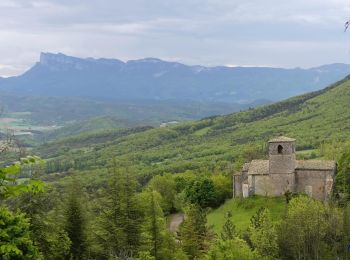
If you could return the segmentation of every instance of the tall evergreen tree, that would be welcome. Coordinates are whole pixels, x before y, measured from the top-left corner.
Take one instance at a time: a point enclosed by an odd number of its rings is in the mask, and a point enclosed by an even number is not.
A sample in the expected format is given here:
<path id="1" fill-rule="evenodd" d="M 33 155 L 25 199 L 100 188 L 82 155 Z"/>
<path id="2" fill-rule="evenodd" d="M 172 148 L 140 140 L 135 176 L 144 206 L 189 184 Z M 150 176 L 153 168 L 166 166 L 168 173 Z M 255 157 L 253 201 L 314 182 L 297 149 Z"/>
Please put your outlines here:
<path id="1" fill-rule="evenodd" d="M 70 192 L 69 192 L 65 207 L 65 213 L 64 211 L 65 221 L 64 228 L 71 242 L 68 259 L 85 259 L 87 252 L 86 219 L 85 213 L 83 207 L 81 195 L 81 189 L 76 180 L 72 184 Z"/>
<path id="2" fill-rule="evenodd" d="M 142 192 L 141 202 L 142 201 L 144 205 L 145 218 L 144 233 L 144 242 L 146 246 L 147 251 L 150 251 L 152 256 L 157 260 L 161 259 L 161 254 L 163 237 L 165 234 L 165 223 L 163 214 L 162 210 L 160 206 L 161 201 L 160 194 L 155 191 Z"/>
<path id="3" fill-rule="evenodd" d="M 144 229 L 143 236 L 144 248 L 143 250 L 151 253 L 155 260 L 165 260 L 186 259 L 186 258 L 179 248 L 173 236 L 167 228 L 166 225 L 166 221 L 161 207 L 162 201 L 162 196 L 156 191 L 147 191 L 142 193 L 140 197 L 143 205 L 144 205 L 145 219 Z"/>
<path id="4" fill-rule="evenodd" d="M 204 209 L 197 205 L 191 205 L 186 212 L 186 217 L 184 222 L 181 227 L 180 232 L 180 238 L 183 250 L 191 260 L 199 257 L 205 252 L 206 252 L 209 246 L 209 242 L 211 235 L 207 225 L 206 213 Z"/>
<path id="5" fill-rule="evenodd" d="M 53 195 L 46 192 L 40 191 L 37 192 L 31 191 L 22 194 L 18 199 L 16 205 L 21 211 L 25 213 L 30 223 L 31 236 L 34 242 L 39 248 L 45 259 L 62 259 L 68 252 L 70 245 L 69 239 L 65 231 L 63 230 L 62 225 L 58 225 L 50 211 L 54 211 L 53 208 L 57 205 L 53 200 Z"/>
<path id="6" fill-rule="evenodd" d="M 164 227 L 163 214 L 161 209 L 159 205 L 159 200 L 157 200 L 155 192 L 151 192 L 150 195 L 150 208 L 149 206 L 150 212 L 149 211 L 150 222 L 149 229 L 151 236 L 153 256 L 154 256 L 156 260 L 160 259 L 160 254 L 162 239 L 162 232 L 164 232 Z"/>
<path id="7" fill-rule="evenodd" d="M 19 195 L 15 204 L 23 213 L 25 213 L 30 223 L 30 228 L 32 240 L 33 240 L 35 245 L 38 246 L 45 259 L 54 259 L 63 258 L 68 252 L 70 244 L 69 238 L 68 238 L 61 225 L 57 225 L 54 219 L 50 213 L 57 205 L 53 192 L 49 192 L 49 187 L 39 180 L 39 176 L 42 172 L 42 164 L 38 164 L 34 165 L 27 165 L 27 167 L 22 168 L 22 174 L 29 172 L 30 181 L 25 188 L 25 192 Z"/>
<path id="8" fill-rule="evenodd" d="M 110 182 L 106 191 L 106 196 L 102 201 L 102 205 L 99 221 L 99 229 L 96 234 L 101 245 L 104 250 L 104 253 L 108 256 L 118 256 L 123 247 L 126 243 L 126 239 L 125 235 L 123 231 L 122 222 L 123 215 L 122 198 L 122 190 L 125 183 L 122 182 L 121 175 L 114 171 L 110 178 Z"/>
<path id="9" fill-rule="evenodd" d="M 123 229 L 126 235 L 126 241 L 127 243 L 126 248 L 132 252 L 137 252 L 141 244 L 141 229 L 144 217 L 140 206 L 136 197 L 136 191 L 138 184 L 134 175 L 131 174 L 128 169 L 126 169 L 125 176 L 125 181 L 126 183 L 124 192 L 125 200 L 125 212 L 124 227 Z"/>
<path id="10" fill-rule="evenodd" d="M 122 172 L 117 169 L 116 162 L 113 162 L 110 173 L 111 173 L 110 181 L 105 193 L 105 195 L 101 202 L 101 214 L 98 220 L 98 225 L 99 227 L 96 233 L 99 243 L 103 249 L 104 253 L 107 257 L 117 257 L 124 255 L 131 257 L 136 255 L 141 243 L 141 228 L 143 221 L 143 213 L 136 197 L 137 183 L 135 178 L 127 169 Z"/>

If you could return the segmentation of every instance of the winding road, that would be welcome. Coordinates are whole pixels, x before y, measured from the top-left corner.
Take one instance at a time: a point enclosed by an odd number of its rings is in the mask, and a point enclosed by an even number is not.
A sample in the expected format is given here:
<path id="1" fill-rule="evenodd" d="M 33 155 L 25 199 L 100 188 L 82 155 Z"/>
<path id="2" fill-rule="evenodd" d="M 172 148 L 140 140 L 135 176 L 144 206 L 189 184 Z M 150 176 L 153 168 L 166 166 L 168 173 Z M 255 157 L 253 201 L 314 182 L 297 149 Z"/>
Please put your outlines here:
<path id="1" fill-rule="evenodd" d="M 176 213 L 169 216 L 169 230 L 174 233 L 178 231 L 179 227 L 184 220 L 184 214 L 182 213 Z"/>

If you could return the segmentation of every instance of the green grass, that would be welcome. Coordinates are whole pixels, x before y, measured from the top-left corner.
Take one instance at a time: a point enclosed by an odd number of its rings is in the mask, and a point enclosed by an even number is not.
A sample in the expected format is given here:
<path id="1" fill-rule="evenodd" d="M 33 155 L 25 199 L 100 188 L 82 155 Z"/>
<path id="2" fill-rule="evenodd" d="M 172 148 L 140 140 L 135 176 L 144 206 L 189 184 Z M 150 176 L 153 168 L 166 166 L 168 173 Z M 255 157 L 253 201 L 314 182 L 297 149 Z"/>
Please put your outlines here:
<path id="1" fill-rule="evenodd" d="M 255 196 L 248 198 L 244 199 L 236 198 L 228 200 L 227 202 L 220 207 L 212 211 L 208 215 L 208 224 L 213 226 L 215 232 L 219 234 L 225 221 L 225 215 L 228 211 L 232 211 L 232 220 L 235 225 L 237 230 L 242 231 L 246 229 L 249 225 L 251 217 L 257 212 L 260 207 L 265 207 L 269 209 L 271 213 L 273 219 L 277 221 L 282 217 L 285 211 L 285 201 L 284 197 L 278 197 L 274 198 Z"/>
<path id="2" fill-rule="evenodd" d="M 210 127 L 206 127 L 204 128 L 203 128 L 199 130 L 198 129 L 195 133 L 194 131 L 194 135 L 199 136 L 203 136 L 208 133 L 208 132 L 210 129 Z"/>
<path id="3" fill-rule="evenodd" d="M 316 149 L 307 149 L 309 150 L 305 150 L 297 151 L 297 154 L 304 155 L 308 155 L 313 153 L 317 153 L 319 151 Z"/>

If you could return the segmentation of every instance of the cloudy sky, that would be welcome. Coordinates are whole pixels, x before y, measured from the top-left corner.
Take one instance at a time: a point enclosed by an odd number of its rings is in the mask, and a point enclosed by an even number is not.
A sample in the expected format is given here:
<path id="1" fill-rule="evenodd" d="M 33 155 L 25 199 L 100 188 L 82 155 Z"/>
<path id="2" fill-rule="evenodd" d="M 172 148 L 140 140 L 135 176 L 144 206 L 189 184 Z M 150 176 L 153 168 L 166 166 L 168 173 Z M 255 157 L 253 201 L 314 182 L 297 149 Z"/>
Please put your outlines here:
<path id="1" fill-rule="evenodd" d="M 310 67 L 322 64 L 339 62 L 350 63 L 350 32 L 344 33 L 344 22 L 350 18 L 350 0 L 294 0 L 290 1 L 270 0 L 91 0 L 0 0 L 0 76 L 8 76 L 20 74 L 31 66 L 38 60 L 40 52 L 60 52 L 77 57 L 97 57 L 116 58 L 124 60 L 152 57 L 181 62 L 188 64 L 242 66 Z"/>

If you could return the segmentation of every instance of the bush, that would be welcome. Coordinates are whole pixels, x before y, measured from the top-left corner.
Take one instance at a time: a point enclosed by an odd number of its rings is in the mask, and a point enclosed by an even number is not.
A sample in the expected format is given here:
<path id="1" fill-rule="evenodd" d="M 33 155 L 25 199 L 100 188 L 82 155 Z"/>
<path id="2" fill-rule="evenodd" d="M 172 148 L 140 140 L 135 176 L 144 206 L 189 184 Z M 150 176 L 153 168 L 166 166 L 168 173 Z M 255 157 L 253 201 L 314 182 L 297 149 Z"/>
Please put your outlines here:
<path id="1" fill-rule="evenodd" d="M 14 213 L 10 211 L 6 208 L 1 207 L 0 210 L 0 258 L 5 260 L 16 259 L 34 259 L 32 260 L 42 259 L 42 258 L 30 237 L 29 226 L 29 221 L 25 218 L 24 214 L 18 213 Z"/>

